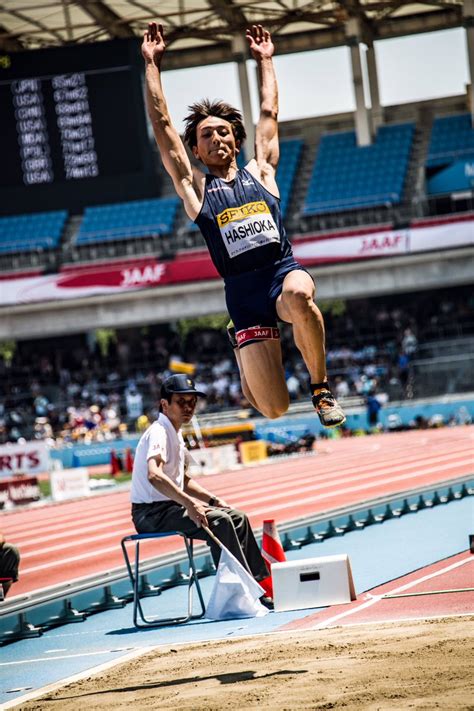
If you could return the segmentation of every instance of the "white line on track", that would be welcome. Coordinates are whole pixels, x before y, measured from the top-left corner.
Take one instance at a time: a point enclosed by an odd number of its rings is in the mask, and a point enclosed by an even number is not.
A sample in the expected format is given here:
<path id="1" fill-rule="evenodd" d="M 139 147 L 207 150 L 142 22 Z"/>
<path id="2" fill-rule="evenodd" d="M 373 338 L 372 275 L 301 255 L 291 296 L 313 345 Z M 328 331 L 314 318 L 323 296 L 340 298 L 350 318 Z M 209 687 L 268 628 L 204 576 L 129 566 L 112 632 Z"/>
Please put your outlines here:
<path id="1" fill-rule="evenodd" d="M 372 595 L 368 592 L 369 599 L 357 606 L 333 616 L 313 626 L 308 627 L 307 629 L 322 629 L 372 606 L 381 601 L 383 594 L 377 595 Z M 391 595 L 411 588 L 421 583 L 451 571 L 463 565 L 474 562 L 474 558 L 467 558 L 451 564 L 443 568 L 428 574 L 410 582 L 390 590 Z"/>
<path id="2" fill-rule="evenodd" d="M 96 675 L 106 671 L 116 666 L 121 663 L 127 662 L 144 655 L 149 652 L 157 648 L 156 646 L 147 646 L 138 648 L 128 654 L 104 663 L 95 667 L 87 669 L 79 673 L 66 678 L 38 689 L 28 694 L 16 698 L 2 706 L 2 711 L 18 706 L 19 702 L 24 703 L 32 700 L 61 688 L 65 685 L 71 683 L 81 680 L 92 675 Z"/>
<path id="3" fill-rule="evenodd" d="M 379 486 L 382 482 L 386 484 L 416 479 L 428 473 L 445 472 L 459 467 L 460 462 L 456 462 L 449 465 L 445 464 L 435 467 L 414 471 L 398 476 L 388 478 L 384 476 L 356 486 L 337 488 L 335 493 L 334 489 L 326 493 L 319 493 L 315 496 L 307 497 L 308 491 L 315 491 L 326 487 L 326 485 L 318 485 L 314 487 L 310 487 L 305 491 L 304 503 L 310 504 L 334 497 L 359 491 L 368 491 Z M 23 576 L 42 570 L 65 565 L 112 552 L 118 553 L 118 543 L 117 545 L 96 550 L 89 550 L 83 554 L 41 564 L 27 568 L 22 571 Z M 294 507 L 296 502 L 286 500 L 284 504 L 276 505 L 268 502 L 264 508 L 254 510 L 255 501 L 242 502 L 248 504 L 247 511 L 249 516 L 267 515 L 270 505 L 272 513 Z M 56 551 L 62 548 L 70 549 L 70 544 L 56 547 Z M 82 539 L 82 545 L 86 545 L 92 539 Z M 472 461 L 462 462 L 470 467 Z M 242 503 L 236 502 L 235 505 L 243 508 Z M 365 477 L 360 476 L 355 478 L 359 481 Z M 46 551 L 39 551 L 40 555 Z"/>
<path id="4" fill-rule="evenodd" d="M 72 654 L 67 654 L 50 657 L 46 657 L 30 658 L 21 660 L 5 662 L 0 662 L 0 667 L 5 667 L 16 666 L 24 664 L 29 664 L 41 662 L 49 662 L 55 660 L 61 660 L 75 658 L 82 658 L 125 651 L 122 649 L 108 649 L 106 650 L 100 650 L 92 652 L 88 652 Z M 131 648 L 134 650 L 137 648 Z"/>
<path id="5" fill-rule="evenodd" d="M 307 497 L 304 491 L 304 504 L 316 503 L 324 499 L 329 499 L 335 497 L 339 497 L 343 494 L 353 493 L 357 491 L 368 490 L 379 487 L 383 484 L 394 483 L 409 480 L 415 480 L 428 473 L 445 472 L 451 469 L 457 469 L 459 466 L 459 462 L 451 466 L 443 465 L 439 467 L 434 467 L 394 477 L 388 478 L 383 477 L 361 485 L 333 490 L 327 493 L 319 494 L 317 496 Z M 253 510 L 249 512 L 251 516 L 262 515 L 267 515 L 270 508 L 273 513 L 295 506 L 294 500 L 289 503 L 274 506 L 270 501 L 264 508 Z M 462 463 L 466 466 L 472 467 L 472 461 Z M 387 491 L 386 494 L 396 496 L 396 492 Z M 432 483 L 433 488 L 436 488 L 436 483 Z"/>
<path id="6" fill-rule="evenodd" d="M 83 526 L 83 522 L 76 522 L 74 530 L 69 533 L 73 541 L 64 541 L 67 536 L 65 530 L 61 531 L 61 535 L 56 535 L 33 539 L 29 542 L 24 542 L 22 546 L 42 544 L 48 540 L 55 540 L 60 537 L 63 542 L 57 545 L 28 552 L 22 549 L 22 558 L 25 559 L 63 550 L 69 549 L 73 546 L 83 546 L 85 534 L 103 528 L 114 526 L 112 531 L 99 535 L 86 537 L 88 544 L 116 537 L 118 534 L 125 535 L 131 530 L 129 514 L 121 519 L 88 527 Z M 385 482 L 387 474 L 402 470 L 406 467 L 402 465 L 386 467 L 381 474 L 380 468 L 375 466 L 354 468 L 349 469 L 351 476 L 343 476 L 343 472 L 336 472 L 325 476 L 323 482 L 314 482 L 319 477 L 299 478 L 298 484 L 304 491 L 306 501 L 308 493 L 325 489 L 347 483 L 375 478 L 379 482 L 382 477 Z M 251 503 L 247 501 L 248 491 L 245 492 L 246 499 L 237 499 L 232 503 L 239 508 L 243 508 L 248 503 L 250 507 L 268 501 L 268 486 L 261 490 L 265 494 L 257 499 L 254 494 Z M 424 459 L 423 464 L 436 463 L 441 464 L 445 461 L 449 461 L 452 469 L 455 465 L 468 463 L 464 460 L 454 458 L 453 453 L 441 457 Z M 279 483 L 279 492 L 272 497 L 271 506 L 274 507 L 274 502 L 283 499 L 287 500 L 287 493 L 289 486 L 282 490 L 280 481 Z M 78 525 L 80 529 L 81 536 L 78 540 Z M 294 491 L 294 479 L 290 488 Z M 376 468 L 375 472 L 366 470 Z M 341 489 L 337 488 L 338 494 Z"/>

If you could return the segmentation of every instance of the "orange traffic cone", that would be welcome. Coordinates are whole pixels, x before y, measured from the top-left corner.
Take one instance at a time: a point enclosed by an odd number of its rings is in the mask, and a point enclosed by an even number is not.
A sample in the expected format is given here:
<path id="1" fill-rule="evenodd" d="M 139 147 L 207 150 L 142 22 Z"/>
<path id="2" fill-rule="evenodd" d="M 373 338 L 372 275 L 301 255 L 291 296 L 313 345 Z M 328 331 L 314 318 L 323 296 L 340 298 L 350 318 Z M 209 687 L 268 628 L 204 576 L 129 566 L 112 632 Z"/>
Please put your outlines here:
<path id="1" fill-rule="evenodd" d="M 125 454 L 125 471 L 128 473 L 132 473 L 133 469 L 133 463 L 134 461 L 132 452 L 130 448 L 127 448 Z"/>
<path id="2" fill-rule="evenodd" d="M 267 578 L 259 583 L 265 590 L 266 595 L 273 598 L 273 591 L 271 573 L 271 566 L 273 563 L 286 561 L 285 553 L 274 520 L 264 520 L 263 524 L 262 555 L 267 565 L 270 574 Z"/>
<path id="3" fill-rule="evenodd" d="M 112 448 L 111 453 L 111 475 L 114 477 L 119 473 L 121 472 L 121 467 L 119 459 L 115 451 Z"/>

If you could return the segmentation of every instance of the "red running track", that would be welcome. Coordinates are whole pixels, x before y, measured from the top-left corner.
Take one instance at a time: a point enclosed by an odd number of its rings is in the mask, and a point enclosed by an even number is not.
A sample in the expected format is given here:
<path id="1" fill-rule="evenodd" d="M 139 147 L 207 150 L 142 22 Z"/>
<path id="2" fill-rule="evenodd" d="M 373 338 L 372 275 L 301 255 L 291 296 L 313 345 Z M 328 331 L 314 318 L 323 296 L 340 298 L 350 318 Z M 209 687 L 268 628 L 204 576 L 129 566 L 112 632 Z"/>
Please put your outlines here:
<path id="1" fill-rule="evenodd" d="M 363 594 L 353 602 L 341 605 L 334 605 L 283 626 L 279 631 L 320 629 L 337 625 L 350 625 L 380 622 L 389 622 L 457 615 L 471 615 L 474 610 L 474 556 L 466 551 L 435 563 L 377 587 Z"/>
<path id="2" fill-rule="evenodd" d="M 351 505 L 357 505 L 381 496 L 393 495 L 474 474 L 474 426 L 385 434 L 318 443 L 318 453 L 314 456 L 300 457 L 206 477 L 205 486 L 235 506 L 247 512 L 254 527 L 260 529 L 264 518 L 274 518 L 277 525 Z M 7 513 L 2 518 L 2 529 L 7 539 L 19 547 L 21 555 L 20 580 L 11 591 L 9 601 L 19 595 L 123 567 L 120 543 L 122 537 L 135 531 L 131 522 L 128 490 L 64 503 L 59 503 Z M 170 538 L 154 543 L 150 556 L 173 551 L 182 545 L 180 541 Z"/>

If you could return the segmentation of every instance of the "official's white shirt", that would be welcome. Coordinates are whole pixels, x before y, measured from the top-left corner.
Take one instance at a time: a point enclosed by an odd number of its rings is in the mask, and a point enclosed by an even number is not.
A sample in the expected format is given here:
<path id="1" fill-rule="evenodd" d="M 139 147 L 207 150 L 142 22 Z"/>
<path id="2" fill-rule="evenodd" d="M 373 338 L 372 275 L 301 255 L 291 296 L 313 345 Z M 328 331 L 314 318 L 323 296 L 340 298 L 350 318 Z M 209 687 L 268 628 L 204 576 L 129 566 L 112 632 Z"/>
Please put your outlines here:
<path id="1" fill-rule="evenodd" d="M 157 420 L 143 433 L 136 448 L 133 468 L 131 492 L 130 497 L 132 503 L 150 503 L 158 501 L 168 501 L 170 498 L 160 493 L 148 480 L 148 460 L 159 455 L 164 462 L 163 471 L 175 484 L 179 489 L 183 490 L 185 466 L 193 460 L 185 446 L 181 431 L 177 432 L 171 422 L 164 414 L 160 413 Z"/>

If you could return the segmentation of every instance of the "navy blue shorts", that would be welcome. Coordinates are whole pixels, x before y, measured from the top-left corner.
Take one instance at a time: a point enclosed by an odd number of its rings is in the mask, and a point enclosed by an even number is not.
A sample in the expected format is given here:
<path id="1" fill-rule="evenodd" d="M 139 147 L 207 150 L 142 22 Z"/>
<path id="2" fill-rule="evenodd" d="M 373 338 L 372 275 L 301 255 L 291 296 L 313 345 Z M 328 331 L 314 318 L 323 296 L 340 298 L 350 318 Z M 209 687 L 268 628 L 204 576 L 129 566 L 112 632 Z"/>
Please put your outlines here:
<path id="1" fill-rule="evenodd" d="M 284 279 L 289 272 L 297 270 L 306 271 L 291 255 L 276 263 L 260 269 L 225 278 L 225 293 L 228 312 L 234 324 L 238 343 L 240 348 L 256 340 L 264 340 L 278 337 L 276 303 L 277 298 L 281 293 Z M 251 329 L 255 329 L 252 338 L 250 333 L 242 341 L 239 337 L 239 332 L 245 332 Z M 268 334 L 264 333 L 268 329 Z"/>

